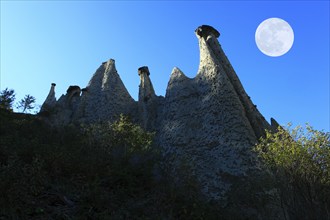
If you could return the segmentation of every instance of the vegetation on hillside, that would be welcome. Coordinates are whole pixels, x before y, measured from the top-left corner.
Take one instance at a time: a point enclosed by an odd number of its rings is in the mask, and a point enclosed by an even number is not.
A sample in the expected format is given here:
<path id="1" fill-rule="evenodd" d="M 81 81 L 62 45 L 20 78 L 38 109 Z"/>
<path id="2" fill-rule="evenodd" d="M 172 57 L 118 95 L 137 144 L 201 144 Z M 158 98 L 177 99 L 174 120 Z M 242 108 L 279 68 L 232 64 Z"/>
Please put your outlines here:
<path id="1" fill-rule="evenodd" d="M 261 216 L 274 217 L 279 209 L 284 219 L 330 219 L 330 146 L 329 133 L 317 131 L 308 126 L 306 132 L 300 128 L 285 130 L 279 126 L 277 133 L 268 132 L 259 142 L 254 149 L 260 160 L 264 172 L 254 173 L 245 178 L 237 179 L 227 194 L 228 200 L 225 204 L 206 202 L 201 196 L 193 178 L 184 180 L 186 184 L 178 186 L 173 184 L 165 171 L 161 169 L 161 156 L 153 142 L 154 133 L 146 132 L 139 126 L 131 122 L 128 117 L 122 115 L 113 123 L 106 122 L 77 126 L 71 125 L 59 128 L 52 127 L 36 115 L 13 113 L 12 108 L 15 97 L 14 91 L 6 89 L 0 95 L 0 219 L 255 219 Z M 182 167 L 182 172 L 189 172 L 189 168 Z M 243 218 L 242 213 L 247 214 Z"/>
<path id="2" fill-rule="evenodd" d="M 146 132 L 141 128 L 133 123 L 126 117 L 122 116 L 114 123 L 100 123 L 78 127 L 68 126 L 58 129 L 52 128 L 34 115 L 14 113 L 4 109 L 0 109 L 0 117 L 1 121 L 0 134 L 1 143 L 0 150 L 0 219 L 160 219 L 212 219 L 216 212 L 209 212 L 209 208 L 197 199 L 192 200 L 185 189 L 172 186 L 159 167 L 159 154 L 152 145 L 153 134 Z"/>

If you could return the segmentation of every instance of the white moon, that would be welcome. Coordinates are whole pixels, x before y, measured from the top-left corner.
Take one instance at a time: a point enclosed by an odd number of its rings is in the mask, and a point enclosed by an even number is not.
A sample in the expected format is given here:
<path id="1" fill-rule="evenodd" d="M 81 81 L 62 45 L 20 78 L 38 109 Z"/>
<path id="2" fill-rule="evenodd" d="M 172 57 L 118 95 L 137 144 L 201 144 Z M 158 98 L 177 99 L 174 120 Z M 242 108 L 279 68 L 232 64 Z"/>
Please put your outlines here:
<path id="1" fill-rule="evenodd" d="M 263 21 L 258 27 L 255 33 L 255 39 L 257 46 L 261 52 L 269 56 L 276 57 L 283 55 L 288 52 L 291 48 L 293 44 L 294 40 L 294 34 L 293 30 L 289 24 L 285 21 L 279 18 L 270 18 Z"/>

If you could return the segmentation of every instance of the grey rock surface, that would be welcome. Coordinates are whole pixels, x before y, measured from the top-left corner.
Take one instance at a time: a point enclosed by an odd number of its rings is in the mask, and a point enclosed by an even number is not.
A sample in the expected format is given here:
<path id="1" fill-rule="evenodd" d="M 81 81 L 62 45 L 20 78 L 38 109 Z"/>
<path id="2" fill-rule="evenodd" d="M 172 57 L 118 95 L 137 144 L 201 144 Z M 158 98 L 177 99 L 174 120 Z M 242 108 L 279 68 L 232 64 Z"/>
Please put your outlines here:
<path id="1" fill-rule="evenodd" d="M 132 111 L 135 106 L 135 102 L 128 92 L 122 81 L 119 76 L 115 66 L 115 62 L 112 58 L 108 61 L 103 63 L 97 70 L 91 79 L 81 96 L 81 101 L 78 107 L 78 109 L 73 116 L 75 121 L 86 122 L 93 122 L 107 120 L 111 121 L 117 118 L 121 114 L 128 114 Z"/>
<path id="2" fill-rule="evenodd" d="M 163 109 L 164 97 L 156 95 L 150 78 L 150 73 L 148 67 L 144 66 L 138 69 L 138 73 L 140 77 L 139 93 L 138 106 L 138 114 L 132 117 L 137 117 L 137 120 L 144 129 L 151 131 L 159 131 L 160 125 L 162 119 L 160 116 Z"/>

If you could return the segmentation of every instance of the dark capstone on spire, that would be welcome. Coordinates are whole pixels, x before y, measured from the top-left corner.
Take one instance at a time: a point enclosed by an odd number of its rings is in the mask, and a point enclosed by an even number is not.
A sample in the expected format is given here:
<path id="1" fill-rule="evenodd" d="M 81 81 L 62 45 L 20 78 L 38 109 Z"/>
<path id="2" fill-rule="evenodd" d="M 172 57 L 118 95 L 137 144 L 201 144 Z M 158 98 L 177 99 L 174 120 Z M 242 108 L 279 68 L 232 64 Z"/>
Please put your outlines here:
<path id="1" fill-rule="evenodd" d="M 217 39 L 220 35 L 220 34 L 216 29 L 211 26 L 207 25 L 202 25 L 200 26 L 195 30 L 196 34 L 200 36 L 201 37 L 206 37 L 210 35 L 211 34 L 213 34 Z"/>
<path id="2" fill-rule="evenodd" d="M 138 69 L 138 73 L 139 77 L 142 73 L 146 73 L 149 77 L 150 73 L 149 70 L 147 66 L 143 66 L 139 68 Z"/>
<path id="3" fill-rule="evenodd" d="M 81 90 L 79 86 L 75 85 L 71 86 L 69 86 L 68 90 L 67 88 L 67 93 L 69 93 L 76 92 L 76 91 L 80 93 Z"/>

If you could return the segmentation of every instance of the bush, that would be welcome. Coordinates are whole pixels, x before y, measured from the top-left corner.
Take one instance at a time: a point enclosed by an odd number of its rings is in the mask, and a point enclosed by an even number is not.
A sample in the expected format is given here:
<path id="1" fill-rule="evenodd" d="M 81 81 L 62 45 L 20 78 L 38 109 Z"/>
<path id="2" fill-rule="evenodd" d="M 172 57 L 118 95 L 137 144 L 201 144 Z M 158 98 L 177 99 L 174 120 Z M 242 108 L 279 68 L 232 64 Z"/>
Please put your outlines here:
<path id="1" fill-rule="evenodd" d="M 280 197 L 283 210 L 286 216 L 290 217 L 290 219 L 330 219 L 330 133 L 315 130 L 310 126 L 306 125 L 306 130 L 300 127 L 295 128 L 291 130 L 286 130 L 279 126 L 277 133 L 266 132 L 266 138 L 261 138 L 260 143 L 256 145 L 255 150 L 258 154 L 268 169 L 271 170 L 274 178 L 274 187 L 278 190 Z"/>
<path id="2" fill-rule="evenodd" d="M 133 124 L 127 116 L 120 115 L 119 119 L 112 123 L 108 122 L 98 123 L 90 125 L 84 126 L 85 133 L 88 138 L 88 143 L 93 145 L 97 145 L 109 151 L 120 150 L 123 154 L 127 156 L 129 154 L 147 151 L 151 150 L 154 133 L 147 132 L 143 130 L 139 125 Z"/>

